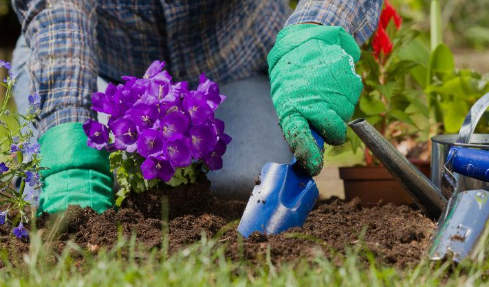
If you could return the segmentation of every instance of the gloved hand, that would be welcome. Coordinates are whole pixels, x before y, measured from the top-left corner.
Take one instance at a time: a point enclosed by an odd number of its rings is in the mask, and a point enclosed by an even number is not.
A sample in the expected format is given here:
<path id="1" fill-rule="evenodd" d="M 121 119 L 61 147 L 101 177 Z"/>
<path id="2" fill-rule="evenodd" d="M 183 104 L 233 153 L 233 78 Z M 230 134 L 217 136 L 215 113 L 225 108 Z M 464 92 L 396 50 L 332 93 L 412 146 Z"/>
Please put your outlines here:
<path id="1" fill-rule="evenodd" d="M 278 34 L 275 45 L 268 56 L 269 71 L 272 99 L 282 128 L 286 139 L 300 164 L 312 175 L 316 175 L 321 171 L 323 164 L 323 150 L 318 147 L 310 131 L 310 126 L 314 128 L 324 139 L 326 143 L 336 145 L 344 143 L 346 136 L 346 122 L 351 118 L 363 87 L 361 79 L 356 73 L 354 64 L 359 60 L 360 50 L 354 39 L 340 27 L 309 24 L 290 25 Z"/>
<path id="2" fill-rule="evenodd" d="M 63 211 L 70 205 L 79 205 L 83 207 L 89 206 L 98 212 L 102 212 L 114 205 L 113 186 L 113 179 L 108 158 L 108 153 L 104 150 L 100 151 L 87 146 L 87 137 L 83 131 L 81 123 L 66 123 L 55 127 L 47 131 L 40 140 L 42 160 L 40 165 L 49 169 L 41 171 L 41 178 L 43 186 L 40 198 L 39 215 L 43 212 L 55 213 Z"/>

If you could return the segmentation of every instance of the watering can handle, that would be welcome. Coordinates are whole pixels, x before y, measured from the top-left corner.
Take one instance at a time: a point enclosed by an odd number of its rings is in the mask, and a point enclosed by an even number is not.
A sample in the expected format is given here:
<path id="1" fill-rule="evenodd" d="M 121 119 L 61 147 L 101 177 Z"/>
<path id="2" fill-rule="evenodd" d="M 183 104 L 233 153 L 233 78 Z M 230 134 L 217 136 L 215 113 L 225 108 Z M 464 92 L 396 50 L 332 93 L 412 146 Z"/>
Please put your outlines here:
<path id="1" fill-rule="evenodd" d="M 454 172 L 483 181 L 489 182 L 489 151 L 454 146 L 450 148 L 447 161 L 452 168 Z"/>
<path id="2" fill-rule="evenodd" d="M 489 106 L 489 93 L 487 93 L 478 100 L 472 107 L 465 119 L 459 132 L 459 135 L 456 142 L 464 144 L 469 144 L 472 135 L 480 119 L 485 112 Z"/>

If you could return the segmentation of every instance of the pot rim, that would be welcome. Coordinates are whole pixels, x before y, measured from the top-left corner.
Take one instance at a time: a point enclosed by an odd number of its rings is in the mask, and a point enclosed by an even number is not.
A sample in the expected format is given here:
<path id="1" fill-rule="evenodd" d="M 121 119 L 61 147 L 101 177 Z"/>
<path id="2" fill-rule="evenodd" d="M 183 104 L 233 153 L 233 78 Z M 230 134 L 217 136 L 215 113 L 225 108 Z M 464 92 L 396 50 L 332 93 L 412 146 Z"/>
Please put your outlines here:
<path id="1" fill-rule="evenodd" d="M 456 141 L 459 135 L 457 134 L 444 134 L 440 135 L 437 135 L 431 138 L 432 143 L 440 144 L 445 145 L 453 145 Z M 489 144 L 489 134 L 473 134 L 471 138 L 471 143 L 476 144 Z"/>

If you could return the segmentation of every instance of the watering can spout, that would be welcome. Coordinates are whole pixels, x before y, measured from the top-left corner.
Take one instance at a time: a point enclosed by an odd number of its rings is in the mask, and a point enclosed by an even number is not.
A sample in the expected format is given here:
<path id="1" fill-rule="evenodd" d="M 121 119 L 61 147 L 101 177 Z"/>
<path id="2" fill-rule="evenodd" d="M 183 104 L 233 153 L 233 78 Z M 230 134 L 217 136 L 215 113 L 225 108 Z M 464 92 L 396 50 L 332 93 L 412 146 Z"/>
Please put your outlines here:
<path id="1" fill-rule="evenodd" d="M 440 216 L 447 201 L 437 187 L 422 173 L 411 163 L 393 146 L 371 125 L 364 119 L 356 119 L 348 124 L 352 129 L 385 167 L 403 186 L 417 205 L 425 214 L 431 218 L 436 219 Z"/>

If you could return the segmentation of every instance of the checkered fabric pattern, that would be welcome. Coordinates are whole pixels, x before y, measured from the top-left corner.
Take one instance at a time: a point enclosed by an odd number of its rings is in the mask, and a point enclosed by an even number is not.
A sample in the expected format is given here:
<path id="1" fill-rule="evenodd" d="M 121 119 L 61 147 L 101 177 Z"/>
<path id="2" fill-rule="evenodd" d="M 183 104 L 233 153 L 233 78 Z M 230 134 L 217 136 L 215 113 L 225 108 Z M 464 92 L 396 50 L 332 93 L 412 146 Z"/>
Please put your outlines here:
<path id="1" fill-rule="evenodd" d="M 202 71 L 210 78 L 222 84 L 231 81 L 247 77 L 258 71 L 266 71 L 266 57 L 274 42 L 276 34 L 286 25 L 308 22 L 342 26 L 355 37 L 360 45 L 374 32 L 383 0 L 302 0 L 291 16 L 286 0 L 103 0 L 11 0 L 21 22 L 26 41 L 33 52 L 27 66 L 31 79 L 31 93 L 38 93 L 41 97 L 41 118 L 38 126 L 40 134 L 57 125 L 69 122 L 82 122 L 96 115 L 91 109 L 91 93 L 96 90 L 96 75 L 117 82 L 123 74 L 142 76 L 147 66 L 156 59 L 166 61 L 166 68 L 176 80 L 189 80 L 191 85 L 196 83 Z"/>

